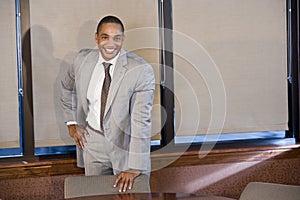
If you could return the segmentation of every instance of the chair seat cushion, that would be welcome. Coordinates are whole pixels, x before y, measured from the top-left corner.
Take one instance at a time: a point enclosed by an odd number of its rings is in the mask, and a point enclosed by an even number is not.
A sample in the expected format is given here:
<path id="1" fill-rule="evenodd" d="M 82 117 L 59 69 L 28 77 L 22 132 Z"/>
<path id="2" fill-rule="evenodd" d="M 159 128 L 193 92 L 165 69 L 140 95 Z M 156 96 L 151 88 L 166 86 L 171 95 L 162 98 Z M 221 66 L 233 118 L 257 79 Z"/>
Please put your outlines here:
<path id="1" fill-rule="evenodd" d="M 65 198 L 70 198 L 86 196 L 110 194 L 119 194 L 118 187 L 114 188 L 113 186 L 115 179 L 116 181 L 116 176 L 114 175 L 103 175 L 101 176 L 75 176 L 67 177 L 65 180 L 64 190 Z M 146 175 L 141 175 L 137 177 L 136 177 L 134 181 L 132 189 L 126 191 L 126 193 L 145 193 L 150 192 L 149 179 L 150 178 Z"/>

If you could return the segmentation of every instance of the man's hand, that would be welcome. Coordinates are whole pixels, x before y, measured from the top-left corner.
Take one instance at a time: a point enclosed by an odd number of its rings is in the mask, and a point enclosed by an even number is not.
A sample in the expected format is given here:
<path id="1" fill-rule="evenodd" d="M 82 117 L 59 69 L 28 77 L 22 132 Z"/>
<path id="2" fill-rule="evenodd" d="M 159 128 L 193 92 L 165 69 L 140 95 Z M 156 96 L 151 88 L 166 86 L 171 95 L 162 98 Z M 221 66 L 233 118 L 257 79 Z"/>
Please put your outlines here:
<path id="1" fill-rule="evenodd" d="M 71 124 L 73 125 L 68 125 L 68 127 L 69 135 L 73 138 L 76 143 L 77 146 L 81 148 L 83 148 L 85 143 L 86 143 L 85 135 L 89 136 L 89 134 L 87 130 L 82 126 L 77 126 L 79 125 Z"/>
<path id="2" fill-rule="evenodd" d="M 115 181 L 113 186 L 116 187 L 119 183 L 119 192 L 126 192 L 127 188 L 130 189 L 132 189 L 134 178 L 135 178 L 140 175 L 140 171 L 138 170 L 129 170 L 122 172 L 118 175 L 116 180 Z"/>

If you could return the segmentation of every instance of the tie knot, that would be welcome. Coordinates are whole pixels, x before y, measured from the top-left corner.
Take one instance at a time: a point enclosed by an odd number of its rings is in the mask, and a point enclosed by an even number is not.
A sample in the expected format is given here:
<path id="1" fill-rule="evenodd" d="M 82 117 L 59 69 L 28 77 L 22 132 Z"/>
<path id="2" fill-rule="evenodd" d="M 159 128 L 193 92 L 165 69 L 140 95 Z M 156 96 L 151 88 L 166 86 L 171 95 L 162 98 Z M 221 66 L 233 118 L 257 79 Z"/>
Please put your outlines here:
<path id="1" fill-rule="evenodd" d="M 103 64 L 105 71 L 109 71 L 109 69 L 112 64 L 110 63 L 103 62 L 102 64 Z"/>

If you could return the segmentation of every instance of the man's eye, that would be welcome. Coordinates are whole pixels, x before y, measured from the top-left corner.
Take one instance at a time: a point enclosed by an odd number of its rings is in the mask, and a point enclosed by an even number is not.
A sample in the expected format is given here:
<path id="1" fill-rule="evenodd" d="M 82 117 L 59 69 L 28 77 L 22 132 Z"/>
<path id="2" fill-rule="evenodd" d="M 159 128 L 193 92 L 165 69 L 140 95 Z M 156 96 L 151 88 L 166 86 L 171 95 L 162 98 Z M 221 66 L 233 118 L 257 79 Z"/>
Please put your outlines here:
<path id="1" fill-rule="evenodd" d="M 113 39 L 116 41 L 120 41 L 121 40 L 121 36 L 118 36 Z"/>
<path id="2" fill-rule="evenodd" d="M 102 41 L 103 40 L 107 40 L 108 38 L 108 36 L 101 36 Z"/>

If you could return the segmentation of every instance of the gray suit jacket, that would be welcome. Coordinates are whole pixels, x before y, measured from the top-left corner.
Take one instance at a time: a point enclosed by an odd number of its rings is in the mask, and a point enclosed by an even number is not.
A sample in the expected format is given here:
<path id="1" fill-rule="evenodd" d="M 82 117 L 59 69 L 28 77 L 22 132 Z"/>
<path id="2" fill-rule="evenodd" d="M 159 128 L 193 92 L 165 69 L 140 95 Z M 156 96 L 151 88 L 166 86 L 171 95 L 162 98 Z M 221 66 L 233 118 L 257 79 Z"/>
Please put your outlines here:
<path id="1" fill-rule="evenodd" d="M 145 173 L 150 172 L 150 152 L 151 130 L 151 111 L 154 97 L 155 83 L 153 69 L 147 62 L 133 53 L 121 50 L 120 55 L 117 61 L 113 75 L 105 111 L 103 123 L 104 134 L 109 144 L 109 155 L 114 171 L 123 171 L 129 169 L 138 169 Z M 61 82 L 62 94 L 61 99 L 66 121 L 77 121 L 78 124 L 86 126 L 87 124 L 86 120 L 88 109 L 88 105 L 87 92 L 92 73 L 98 59 L 99 53 L 99 49 L 86 49 L 80 51 L 76 57 L 73 64 L 68 71 L 65 77 Z M 79 154 L 78 160 L 78 166 L 84 166 L 80 154 L 81 150 L 77 149 Z"/>

